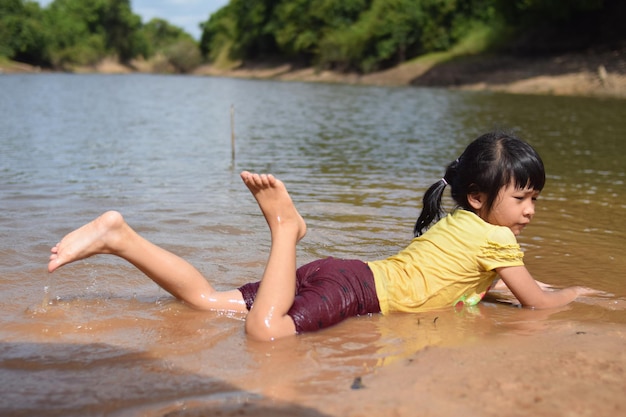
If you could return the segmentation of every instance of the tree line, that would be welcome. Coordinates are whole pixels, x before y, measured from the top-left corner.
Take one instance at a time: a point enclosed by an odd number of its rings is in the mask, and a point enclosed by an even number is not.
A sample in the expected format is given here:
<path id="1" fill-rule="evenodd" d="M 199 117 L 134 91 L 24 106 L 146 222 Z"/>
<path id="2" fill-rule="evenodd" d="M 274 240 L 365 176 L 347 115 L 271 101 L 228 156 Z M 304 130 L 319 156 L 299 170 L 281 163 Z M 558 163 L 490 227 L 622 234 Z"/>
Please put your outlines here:
<path id="1" fill-rule="evenodd" d="M 503 49 L 533 53 L 585 48 L 597 43 L 612 44 L 623 42 L 626 37 L 619 18 L 626 10 L 623 0 L 290 0 L 232 0 L 201 24 L 202 36 L 198 43 L 183 30 L 162 19 L 154 19 L 143 25 L 139 16 L 132 12 L 130 0 L 55 0 L 43 9 L 37 2 L 20 0 L 3 0 L 0 4 L 0 56 L 35 65 L 63 69 L 78 65 L 89 65 L 114 54 L 124 64 L 136 58 L 150 59 L 159 55 L 177 71 L 186 72 L 203 62 L 212 62 L 218 65 L 234 65 L 241 62 L 274 60 L 343 71 L 371 72 L 389 67 L 428 53 L 446 51 L 466 39 L 481 39 L 479 49 Z"/>
<path id="2" fill-rule="evenodd" d="M 96 64 L 104 58 L 113 56 L 123 63 L 127 63 L 136 58 L 150 59 L 159 53 L 163 58 L 163 64 L 171 66 L 175 71 L 184 72 L 190 70 L 201 62 L 201 57 L 198 44 L 188 33 L 162 19 L 153 19 L 143 25 L 140 16 L 132 12 L 130 0 L 54 0 L 44 9 L 37 2 L 20 0 L 1 0 L 0 5 L 0 56 L 13 60 L 43 67 L 66 70 L 79 66 Z"/>

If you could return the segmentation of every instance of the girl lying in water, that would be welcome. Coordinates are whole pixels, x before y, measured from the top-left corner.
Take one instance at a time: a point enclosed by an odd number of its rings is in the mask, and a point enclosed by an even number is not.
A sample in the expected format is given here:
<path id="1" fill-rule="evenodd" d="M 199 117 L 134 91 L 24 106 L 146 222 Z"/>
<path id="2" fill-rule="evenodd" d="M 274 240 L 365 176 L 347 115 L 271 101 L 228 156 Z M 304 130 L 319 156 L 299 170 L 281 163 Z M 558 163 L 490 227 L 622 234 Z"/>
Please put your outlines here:
<path id="1" fill-rule="evenodd" d="M 515 238 L 534 217 L 536 200 L 545 183 L 545 171 L 540 157 L 530 145 L 512 136 L 499 133 L 489 133 L 478 138 L 467 147 L 460 157 L 447 167 L 444 177 L 432 185 L 423 196 L 423 208 L 414 228 L 415 237 L 405 249 L 387 259 L 371 262 L 327 258 L 296 268 L 296 245 L 306 234 L 306 225 L 293 203 L 283 183 L 271 175 L 242 172 L 241 178 L 257 201 L 271 231 L 271 246 L 268 260 L 261 280 L 229 291 L 218 291 L 188 262 L 141 237 L 124 220 L 118 212 L 110 211 L 64 237 L 51 251 L 48 269 L 51 273 L 63 265 L 98 254 L 111 254 L 127 260 L 172 295 L 197 309 L 247 312 L 245 330 L 253 338 L 269 340 L 328 327 L 348 317 L 370 313 L 415 312 L 480 302 L 498 275 L 524 307 L 547 308 L 565 305 L 580 295 L 591 294 L 593 290 L 578 286 L 549 292 L 535 281 L 524 265 L 523 255 Z M 447 185 L 457 206 L 450 214 L 442 213 L 441 197 Z"/>

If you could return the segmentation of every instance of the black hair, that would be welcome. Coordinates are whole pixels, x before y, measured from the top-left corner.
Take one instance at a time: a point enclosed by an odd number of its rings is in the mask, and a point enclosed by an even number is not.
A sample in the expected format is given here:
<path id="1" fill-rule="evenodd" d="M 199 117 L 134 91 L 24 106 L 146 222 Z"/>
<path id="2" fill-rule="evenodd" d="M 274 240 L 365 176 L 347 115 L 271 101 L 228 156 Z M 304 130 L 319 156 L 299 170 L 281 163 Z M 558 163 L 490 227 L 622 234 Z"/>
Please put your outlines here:
<path id="1" fill-rule="evenodd" d="M 543 163 L 539 155 L 529 144 L 510 134 L 501 132 L 490 132 L 479 137 L 469 144 L 460 157 L 448 165 L 444 177 L 429 187 L 423 197 L 423 207 L 414 228 L 414 235 L 419 236 L 425 232 L 433 222 L 438 221 L 445 213 L 442 206 L 442 196 L 446 185 L 450 185 L 452 198 L 460 208 L 474 212 L 468 200 L 468 194 L 481 192 L 486 194 L 485 208 L 489 213 L 501 188 L 509 184 L 513 181 L 516 188 L 522 188 L 529 187 L 540 192 L 543 188 L 545 183 L 545 171 Z"/>

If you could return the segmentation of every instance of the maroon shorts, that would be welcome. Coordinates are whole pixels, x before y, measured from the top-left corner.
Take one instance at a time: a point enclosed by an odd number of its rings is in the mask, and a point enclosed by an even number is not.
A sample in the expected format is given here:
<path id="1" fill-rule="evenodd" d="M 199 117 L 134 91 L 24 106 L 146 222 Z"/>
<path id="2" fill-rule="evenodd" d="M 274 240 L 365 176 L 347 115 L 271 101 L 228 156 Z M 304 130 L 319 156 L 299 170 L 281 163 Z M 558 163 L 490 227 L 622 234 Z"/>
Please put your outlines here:
<path id="1" fill-rule="evenodd" d="M 360 260 L 346 260 L 331 258 L 326 258 L 301 266 L 296 273 L 296 294 L 293 305 L 287 313 L 293 320 L 298 333 L 314 331 L 333 325 L 351 316 L 361 315 L 381 312 L 376 292 L 373 274 L 368 265 Z M 260 282 L 246 284 L 239 288 L 245 301 L 247 309 L 251 308 L 258 290 Z"/>

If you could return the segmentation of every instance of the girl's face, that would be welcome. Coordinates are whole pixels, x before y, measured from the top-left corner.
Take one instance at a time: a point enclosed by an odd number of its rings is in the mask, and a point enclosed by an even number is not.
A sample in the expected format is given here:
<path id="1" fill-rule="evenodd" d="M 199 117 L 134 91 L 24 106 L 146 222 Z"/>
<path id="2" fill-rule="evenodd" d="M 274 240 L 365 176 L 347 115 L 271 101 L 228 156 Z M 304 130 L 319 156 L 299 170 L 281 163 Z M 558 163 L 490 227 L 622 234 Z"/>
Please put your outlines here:
<path id="1" fill-rule="evenodd" d="M 519 235 L 527 224 L 529 224 L 535 213 L 535 204 L 540 192 L 531 188 L 516 188 L 514 182 L 501 188 L 497 196 L 489 213 L 480 205 L 477 209 L 477 214 L 484 220 L 489 223 L 510 228 L 516 237 Z M 482 198 L 486 198 L 483 194 Z"/>

